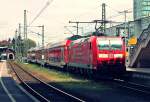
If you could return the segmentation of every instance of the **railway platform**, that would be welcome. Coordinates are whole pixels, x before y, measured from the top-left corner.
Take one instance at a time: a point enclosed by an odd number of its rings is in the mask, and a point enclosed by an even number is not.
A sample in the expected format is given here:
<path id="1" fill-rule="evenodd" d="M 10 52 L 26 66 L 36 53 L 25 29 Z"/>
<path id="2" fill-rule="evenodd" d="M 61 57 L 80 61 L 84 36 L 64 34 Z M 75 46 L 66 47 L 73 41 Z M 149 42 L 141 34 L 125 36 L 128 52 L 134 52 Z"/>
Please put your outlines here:
<path id="1" fill-rule="evenodd" d="M 127 73 L 131 74 L 133 78 L 137 78 L 146 79 L 150 80 L 150 68 L 127 68 Z"/>
<path id="2" fill-rule="evenodd" d="M 0 62 L 0 101 L 3 102 L 32 102 L 39 101 L 37 100 L 31 95 L 27 92 L 20 86 L 17 84 L 8 72 L 7 65 L 6 67 L 6 62 Z"/>
<path id="3" fill-rule="evenodd" d="M 145 73 L 150 74 L 150 68 L 127 68 L 127 71 L 137 72 L 141 73 Z"/>

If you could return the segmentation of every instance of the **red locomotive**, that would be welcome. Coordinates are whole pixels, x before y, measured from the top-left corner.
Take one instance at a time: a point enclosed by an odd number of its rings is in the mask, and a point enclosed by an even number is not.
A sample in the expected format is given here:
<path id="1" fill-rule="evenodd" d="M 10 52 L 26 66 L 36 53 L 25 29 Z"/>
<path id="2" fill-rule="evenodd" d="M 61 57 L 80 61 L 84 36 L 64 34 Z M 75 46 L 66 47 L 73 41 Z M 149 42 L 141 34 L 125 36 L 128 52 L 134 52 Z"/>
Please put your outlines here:
<path id="1" fill-rule="evenodd" d="M 49 65 L 58 66 L 65 69 L 75 71 L 81 73 L 86 73 L 101 72 L 116 73 L 120 73 L 125 72 L 126 68 L 125 63 L 125 44 L 122 38 L 120 37 L 99 36 L 96 36 L 82 37 L 78 35 L 76 35 L 62 42 L 51 44 L 45 49 L 45 63 Z M 32 55 L 34 55 L 33 53 L 36 53 L 35 56 L 41 56 L 39 50 L 35 51 L 33 50 L 28 52 L 32 53 Z M 39 60 L 39 57 L 33 57 L 36 58 L 31 60 L 31 54 L 27 54 L 29 55 L 28 58 L 30 58 L 30 61 L 35 60 Z"/>
<path id="2" fill-rule="evenodd" d="M 71 43 L 69 47 L 69 61 L 67 65 L 70 66 L 80 68 L 82 68 L 85 73 L 85 68 L 88 72 L 90 71 L 107 72 L 111 72 L 111 73 L 116 72 L 118 72 L 116 73 L 125 71 L 125 45 L 123 39 L 120 37 L 96 36 L 92 36 L 90 37 L 84 38 L 73 41 Z"/>

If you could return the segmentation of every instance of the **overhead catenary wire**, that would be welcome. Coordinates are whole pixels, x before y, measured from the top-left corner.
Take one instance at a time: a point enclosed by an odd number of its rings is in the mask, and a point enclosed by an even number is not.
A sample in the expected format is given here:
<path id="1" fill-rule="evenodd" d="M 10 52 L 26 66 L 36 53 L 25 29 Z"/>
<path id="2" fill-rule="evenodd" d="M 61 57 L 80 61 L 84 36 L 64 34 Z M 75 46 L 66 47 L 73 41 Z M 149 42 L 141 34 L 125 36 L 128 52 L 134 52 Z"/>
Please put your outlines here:
<path id="1" fill-rule="evenodd" d="M 29 26 L 33 24 L 33 23 L 42 13 L 50 4 L 53 4 L 51 3 L 55 0 L 50 0 L 52 1 L 48 1 L 46 4 L 40 11 L 34 18 L 31 22 L 30 24 L 29 22 Z"/>
<path id="2" fill-rule="evenodd" d="M 84 16 L 88 14 L 92 15 L 90 14 L 95 12 L 92 11 L 101 7 L 99 6 L 92 8 L 89 10 L 78 15 L 75 17 L 80 18 L 82 16 Z"/>
<path id="3" fill-rule="evenodd" d="M 120 11 L 115 9 L 108 5 L 105 5 L 108 7 L 112 10 L 116 12 L 118 14 L 113 15 L 108 17 L 107 19 L 111 19 L 122 15 L 124 15 L 120 13 Z M 130 8 L 126 10 L 128 10 L 128 11 L 133 9 L 134 8 Z"/>
<path id="4" fill-rule="evenodd" d="M 107 19 L 111 19 L 122 15 L 124 14 L 117 14 L 107 17 Z"/>
<path id="5" fill-rule="evenodd" d="M 118 13 L 119 12 L 121 12 L 117 10 L 108 5 L 105 5 L 108 7 L 112 10 Z"/>
<path id="6" fill-rule="evenodd" d="M 120 12 L 120 11 L 115 9 L 108 5 L 105 5 L 108 7 L 112 10 L 117 13 L 117 14 L 113 15 L 108 17 L 107 19 L 109 19 L 117 17 L 122 15 L 123 14 L 118 14 Z M 93 8 L 89 11 L 83 13 L 77 16 L 79 19 L 82 15 L 89 14 L 90 13 L 91 15 L 91 10 L 100 8 L 102 5 L 99 6 L 94 8 Z M 133 9 L 131 8 L 127 9 L 129 10 Z"/>
<path id="7" fill-rule="evenodd" d="M 28 33 L 32 33 L 32 36 L 38 37 L 36 35 L 37 35 L 41 37 L 42 36 L 41 33 L 38 32 L 35 32 L 31 30 L 28 30 Z M 44 36 L 47 39 L 50 37 Z M 55 38 L 54 36 L 53 38 Z M 35 34 L 37 34 L 35 35 Z"/>
<path id="8" fill-rule="evenodd" d="M 50 0 L 52 1 L 47 1 L 46 5 L 40 10 L 40 11 L 34 18 L 31 22 L 31 24 L 30 22 L 28 26 L 26 23 L 26 28 L 31 26 L 33 23 L 44 11 L 54 0 Z M 40 27 L 42 27 L 42 46 L 44 46 L 44 25 Z M 27 33 L 27 31 L 25 32 Z M 24 22 L 24 24 L 25 24 L 25 23 Z M 25 25 L 24 26 L 25 28 Z M 25 30 L 24 29 L 24 31 L 25 31 Z M 27 35 L 28 34 L 26 34 L 26 35 Z"/>
<path id="9" fill-rule="evenodd" d="M 116 12 L 117 13 L 121 12 L 120 11 L 115 9 L 108 5 L 105 5 L 108 7 L 112 10 Z M 128 8 L 130 9 L 126 9 L 129 11 L 133 9 L 134 8 Z"/>

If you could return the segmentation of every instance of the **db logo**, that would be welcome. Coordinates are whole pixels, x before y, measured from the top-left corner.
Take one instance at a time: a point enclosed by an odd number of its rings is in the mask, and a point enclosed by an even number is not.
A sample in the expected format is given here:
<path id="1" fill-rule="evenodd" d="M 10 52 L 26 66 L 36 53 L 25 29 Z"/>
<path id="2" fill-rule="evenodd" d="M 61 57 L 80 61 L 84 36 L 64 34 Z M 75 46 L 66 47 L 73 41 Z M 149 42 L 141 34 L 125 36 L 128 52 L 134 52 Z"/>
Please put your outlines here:
<path id="1" fill-rule="evenodd" d="M 108 58 L 109 56 L 109 58 L 113 58 L 113 54 L 109 54 Z"/>

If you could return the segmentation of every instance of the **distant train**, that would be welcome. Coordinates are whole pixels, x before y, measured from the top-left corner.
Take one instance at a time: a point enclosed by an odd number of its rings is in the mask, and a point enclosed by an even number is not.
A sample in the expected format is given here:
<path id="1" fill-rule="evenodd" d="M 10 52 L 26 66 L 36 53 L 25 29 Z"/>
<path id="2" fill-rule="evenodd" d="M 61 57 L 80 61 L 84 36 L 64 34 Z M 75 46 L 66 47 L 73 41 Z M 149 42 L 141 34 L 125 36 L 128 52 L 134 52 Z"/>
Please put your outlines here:
<path id="1" fill-rule="evenodd" d="M 61 69 L 73 71 L 81 74 L 90 73 L 106 73 L 121 74 L 125 72 L 126 71 L 126 67 L 125 63 L 126 59 L 126 55 L 125 49 L 126 49 L 124 41 L 125 40 L 121 37 L 100 36 L 96 36 L 82 37 L 78 35 L 71 36 L 73 37 L 68 38 L 62 42 L 54 43 L 55 44 L 50 44 L 43 50 L 44 52 L 44 58 L 42 55 L 42 50 L 41 48 L 37 48 L 31 49 L 28 51 L 28 57 L 27 57 L 29 62 L 40 63 L 40 64 L 44 62 L 45 66 L 46 65 L 58 66 L 58 68 L 63 68 Z"/>

